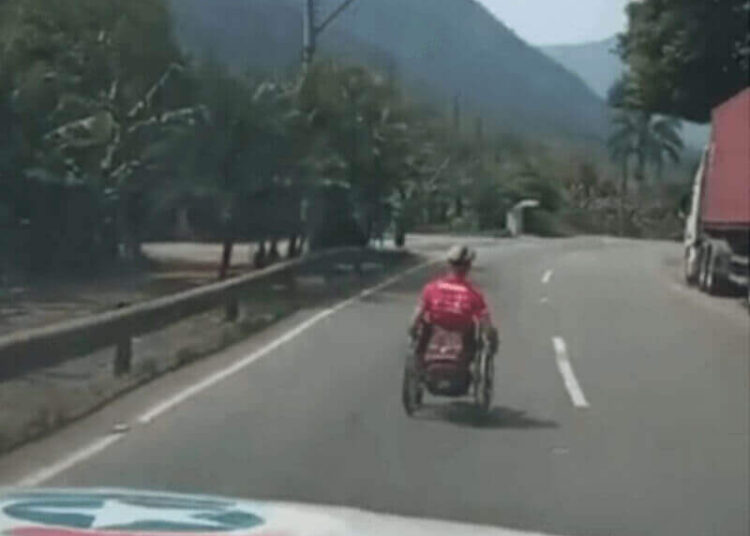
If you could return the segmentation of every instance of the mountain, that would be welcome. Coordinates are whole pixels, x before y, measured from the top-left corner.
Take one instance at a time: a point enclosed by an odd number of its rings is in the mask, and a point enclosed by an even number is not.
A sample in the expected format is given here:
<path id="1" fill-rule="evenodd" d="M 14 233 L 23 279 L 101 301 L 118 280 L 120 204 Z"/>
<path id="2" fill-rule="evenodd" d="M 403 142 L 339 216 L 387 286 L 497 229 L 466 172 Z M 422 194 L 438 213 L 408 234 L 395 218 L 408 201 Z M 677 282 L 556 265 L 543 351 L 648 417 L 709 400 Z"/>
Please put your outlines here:
<path id="1" fill-rule="evenodd" d="M 542 51 L 572 72 L 578 74 L 601 98 L 606 98 L 609 89 L 617 78 L 624 72 L 625 66 L 618 56 L 613 52 L 617 44 L 617 38 L 613 37 L 602 41 L 580 44 L 542 47 Z"/>
<path id="2" fill-rule="evenodd" d="M 440 109 L 448 110 L 458 95 L 468 125 L 481 115 L 488 129 L 519 132 L 544 137 L 564 137 L 582 140 L 601 140 L 607 134 L 606 104 L 579 78 L 535 48 L 527 44 L 473 0 L 359 0 L 330 26 L 319 42 L 320 56 L 361 62 L 399 79 L 410 91 Z M 187 50 L 198 56 L 209 55 L 229 63 L 236 69 L 283 73 L 298 69 L 302 34 L 302 2 L 298 0 L 171 0 L 179 39 Z M 321 12 L 330 12 L 341 0 L 321 0 Z"/>
<path id="3" fill-rule="evenodd" d="M 617 44 L 617 38 L 613 37 L 606 40 L 580 44 L 541 47 L 542 51 L 567 69 L 581 77 L 600 97 L 606 98 L 608 90 L 623 73 L 625 69 L 625 65 L 614 51 Z M 700 150 L 707 144 L 710 134 L 710 126 L 684 122 L 682 135 L 686 145 L 691 148 Z"/>

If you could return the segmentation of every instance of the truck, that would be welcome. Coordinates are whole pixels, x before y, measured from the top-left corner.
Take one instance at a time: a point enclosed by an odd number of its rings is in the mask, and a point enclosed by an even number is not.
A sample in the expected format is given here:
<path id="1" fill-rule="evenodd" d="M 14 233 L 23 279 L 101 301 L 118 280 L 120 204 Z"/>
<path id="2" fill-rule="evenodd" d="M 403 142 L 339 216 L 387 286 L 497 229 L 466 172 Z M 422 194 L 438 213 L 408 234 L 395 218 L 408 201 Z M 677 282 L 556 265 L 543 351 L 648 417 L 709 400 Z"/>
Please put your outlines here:
<path id="1" fill-rule="evenodd" d="M 750 86 L 713 110 L 711 139 L 703 154 L 694 182 L 690 207 L 686 222 L 684 246 L 685 254 L 684 268 L 687 282 L 710 294 L 723 294 L 741 288 L 750 300 L 748 292 L 750 275 Z"/>

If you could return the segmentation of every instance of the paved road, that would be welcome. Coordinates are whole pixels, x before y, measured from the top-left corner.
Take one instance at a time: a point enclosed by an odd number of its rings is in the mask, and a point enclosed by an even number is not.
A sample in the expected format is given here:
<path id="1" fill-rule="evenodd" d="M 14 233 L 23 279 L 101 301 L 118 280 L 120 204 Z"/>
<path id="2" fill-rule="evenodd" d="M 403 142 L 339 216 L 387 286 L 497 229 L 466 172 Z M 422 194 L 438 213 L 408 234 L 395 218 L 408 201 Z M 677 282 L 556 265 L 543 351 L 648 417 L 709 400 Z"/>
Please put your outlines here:
<path id="1" fill-rule="evenodd" d="M 336 311 L 308 311 L 256 339 L 154 384 L 61 434 L 0 461 L 0 481 L 12 482 L 102 435 L 117 419 L 132 423 L 129 433 L 96 443 L 76 465 L 45 482 L 52 485 L 126 486 L 343 505 L 408 515 L 482 523 L 566 535 L 690 535 L 744 536 L 750 533 L 750 385 L 750 326 L 746 312 L 733 302 L 709 299 L 679 285 L 679 249 L 676 245 L 591 238 L 570 240 L 503 242 L 482 249 L 475 279 L 485 287 L 501 325 L 503 343 L 497 372 L 498 396 L 490 418 L 481 421 L 462 403 L 431 405 L 412 421 L 404 416 L 399 397 L 405 326 L 418 291 L 435 267 L 415 272 L 392 285 Z M 147 425 L 136 422 L 143 411 L 220 371 L 281 337 L 284 341 L 247 366 L 183 400 Z M 306 320 L 308 330 L 283 334 Z"/>

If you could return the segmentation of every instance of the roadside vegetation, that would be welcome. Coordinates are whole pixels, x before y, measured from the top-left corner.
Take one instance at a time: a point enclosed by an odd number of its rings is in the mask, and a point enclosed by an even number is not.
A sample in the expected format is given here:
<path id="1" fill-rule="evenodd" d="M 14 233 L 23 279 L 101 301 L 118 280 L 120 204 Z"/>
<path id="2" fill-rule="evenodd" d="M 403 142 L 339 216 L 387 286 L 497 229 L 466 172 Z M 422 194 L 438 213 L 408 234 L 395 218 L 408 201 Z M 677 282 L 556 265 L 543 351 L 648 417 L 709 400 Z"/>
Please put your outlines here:
<path id="1" fill-rule="evenodd" d="M 747 24 L 750 19 L 750 3 L 744 0 L 729 0 L 719 3 L 706 0 L 646 0 L 641 2 L 631 2 L 627 8 L 629 23 L 627 32 L 619 36 L 617 52 L 628 68 L 625 74 L 609 91 L 608 102 L 613 111 L 611 132 L 608 142 L 610 158 L 620 169 L 620 204 L 618 220 L 621 233 L 628 233 L 638 212 L 644 213 L 643 198 L 654 194 L 654 186 L 664 182 L 665 163 L 679 164 L 686 157 L 681 135 L 681 119 L 705 123 L 711 120 L 711 110 L 747 87 L 750 74 L 750 35 L 747 31 Z M 660 192 L 667 203 L 674 203 L 688 194 L 686 189 L 672 186 Z M 640 202 L 634 200 L 634 195 L 641 198 Z M 634 210 L 628 211 L 628 205 L 634 206 Z"/>
<path id="2" fill-rule="evenodd" d="M 666 162 L 679 160 L 682 152 L 678 122 L 659 115 L 669 113 L 705 119 L 706 100 L 670 106 L 668 97 L 652 88 L 663 82 L 661 72 L 644 66 L 649 48 L 642 33 L 623 36 L 621 50 L 632 69 L 611 101 L 615 109 L 609 159 L 603 142 L 587 147 L 544 143 L 503 134 L 462 111 L 458 103 L 448 112 L 425 107 L 401 90 L 396 80 L 356 65 L 319 61 L 305 75 L 276 79 L 230 71 L 218 62 L 185 57 L 174 40 L 168 6 L 161 0 L 72 0 L 54 6 L 45 0 L 6 0 L 0 4 L 0 124 L 12 126 L 0 130 L 0 274 L 56 271 L 86 273 L 120 263 L 138 263 L 143 242 L 154 240 L 211 240 L 224 244 L 216 274 L 227 277 L 235 242 L 257 242 L 256 267 L 299 254 L 303 247 L 320 248 L 346 244 L 364 244 L 389 232 L 402 245 L 409 231 L 425 229 L 502 233 L 508 209 L 524 198 L 538 199 L 541 207 L 529 216 L 529 231 L 554 236 L 583 232 L 673 237 L 679 228 L 676 189 L 659 182 Z M 653 26 L 646 3 L 631 7 L 631 21 L 646 28 Z"/>

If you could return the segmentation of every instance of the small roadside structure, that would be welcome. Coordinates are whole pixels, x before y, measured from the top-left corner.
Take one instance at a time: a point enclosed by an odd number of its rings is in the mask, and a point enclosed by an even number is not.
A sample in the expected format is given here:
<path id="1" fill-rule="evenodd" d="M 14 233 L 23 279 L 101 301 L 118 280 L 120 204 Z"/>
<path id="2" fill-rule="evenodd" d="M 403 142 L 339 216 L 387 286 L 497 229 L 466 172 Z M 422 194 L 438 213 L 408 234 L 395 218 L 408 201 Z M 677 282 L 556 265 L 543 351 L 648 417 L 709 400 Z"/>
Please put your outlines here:
<path id="1" fill-rule="evenodd" d="M 523 200 L 508 211 L 506 218 L 506 227 L 511 237 L 516 237 L 521 236 L 524 232 L 524 214 L 527 209 L 538 208 L 540 205 L 539 201 L 535 200 Z"/>

